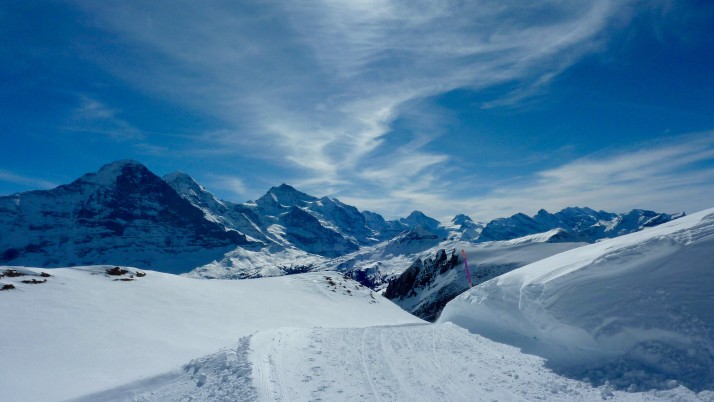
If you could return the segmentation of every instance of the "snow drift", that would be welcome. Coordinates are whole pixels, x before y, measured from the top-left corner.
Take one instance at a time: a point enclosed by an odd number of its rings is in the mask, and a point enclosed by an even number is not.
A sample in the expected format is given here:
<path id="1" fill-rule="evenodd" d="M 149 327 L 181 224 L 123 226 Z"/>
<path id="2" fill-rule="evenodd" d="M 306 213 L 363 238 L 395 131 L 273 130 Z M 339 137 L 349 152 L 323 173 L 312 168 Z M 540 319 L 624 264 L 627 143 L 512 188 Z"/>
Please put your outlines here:
<path id="1" fill-rule="evenodd" d="M 714 386 L 714 208 L 652 228 L 568 251 L 531 264 L 496 278 L 466 292 L 449 303 L 440 317 L 440 322 L 449 321 L 496 340 L 521 347 L 525 352 L 537 354 L 548 359 L 550 367 L 561 373 L 597 383 L 608 381 L 615 386 L 632 390 L 671 387 L 679 382 L 694 390 L 711 390 Z"/>

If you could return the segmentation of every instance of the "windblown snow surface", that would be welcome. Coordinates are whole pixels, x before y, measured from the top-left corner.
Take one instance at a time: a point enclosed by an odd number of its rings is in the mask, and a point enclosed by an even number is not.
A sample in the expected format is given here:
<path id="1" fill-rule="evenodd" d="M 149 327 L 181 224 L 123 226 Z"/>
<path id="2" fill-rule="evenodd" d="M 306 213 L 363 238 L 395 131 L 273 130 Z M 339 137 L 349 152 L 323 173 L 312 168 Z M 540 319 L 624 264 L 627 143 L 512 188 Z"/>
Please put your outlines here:
<path id="1" fill-rule="evenodd" d="M 704 399 L 712 400 L 714 387 L 714 208 L 655 227 L 568 251 L 523 267 L 475 287 L 450 302 L 443 311 L 439 322 L 451 322 L 496 341 L 520 347 L 525 352 L 547 358 L 547 366 L 557 373 L 596 385 L 607 384 L 616 389 L 631 391 L 674 388 L 680 384 L 696 392 Z"/>

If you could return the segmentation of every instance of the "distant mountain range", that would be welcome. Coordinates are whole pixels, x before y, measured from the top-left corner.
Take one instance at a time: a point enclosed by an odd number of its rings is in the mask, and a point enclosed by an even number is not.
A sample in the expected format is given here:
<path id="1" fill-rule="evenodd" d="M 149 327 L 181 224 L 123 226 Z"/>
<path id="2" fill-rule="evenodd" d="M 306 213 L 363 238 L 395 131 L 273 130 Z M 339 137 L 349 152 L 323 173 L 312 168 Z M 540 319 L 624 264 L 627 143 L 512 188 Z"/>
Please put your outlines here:
<path id="1" fill-rule="evenodd" d="M 572 240 L 592 242 L 605 238 L 611 238 L 641 230 L 646 227 L 652 227 L 684 215 L 683 213 L 674 215 L 638 209 L 633 210 L 625 214 L 618 214 L 602 211 L 596 211 L 589 208 L 574 208 L 570 207 L 553 214 L 542 209 L 533 217 L 520 213 L 507 218 L 495 219 L 486 225 L 477 240 L 481 242 L 488 241 L 509 240 L 533 234 L 546 232 L 558 228 L 570 233 Z"/>
<path id="2" fill-rule="evenodd" d="M 520 214 L 482 224 L 461 213 L 446 225 L 416 210 L 404 219 L 386 220 L 378 213 L 359 210 L 334 198 L 310 196 L 286 184 L 272 188 L 256 200 L 238 204 L 219 199 L 185 173 L 175 172 L 160 178 L 136 161 L 125 160 L 111 163 L 70 183 L 51 190 L 33 191 L 0 197 L 0 263 L 7 265 L 26 265 L 45 267 L 103 264 L 125 265 L 208 278 L 243 278 L 280 275 L 322 269 L 338 269 L 373 287 L 383 287 L 402 273 L 418 258 L 425 258 L 449 244 L 487 244 L 531 236 L 530 242 L 591 242 L 640 230 L 681 216 L 641 210 L 618 214 L 584 208 L 568 208 L 553 214 L 542 210 L 532 217 Z"/>

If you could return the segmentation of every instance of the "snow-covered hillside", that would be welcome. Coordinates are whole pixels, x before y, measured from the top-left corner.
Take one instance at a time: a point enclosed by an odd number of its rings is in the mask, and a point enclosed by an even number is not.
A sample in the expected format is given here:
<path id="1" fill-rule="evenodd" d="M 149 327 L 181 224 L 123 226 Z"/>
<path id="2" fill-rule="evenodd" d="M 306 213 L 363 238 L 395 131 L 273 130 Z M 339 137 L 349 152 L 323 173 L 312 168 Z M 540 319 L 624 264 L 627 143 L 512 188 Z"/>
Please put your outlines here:
<path id="1" fill-rule="evenodd" d="M 15 286 L 0 293 L 0 401 L 59 401 L 102 390 L 174 369 L 190 360 L 213 352 L 257 331 L 282 327 L 352 327 L 421 322 L 381 296 L 336 273 L 315 273 L 242 281 L 198 280 L 150 271 L 139 271 L 131 267 L 122 275 L 107 275 L 108 266 L 78 268 L 48 269 L 0 267 L 0 288 Z M 43 272 L 52 276 L 39 276 Z"/>
<path id="2" fill-rule="evenodd" d="M 714 390 L 714 208 L 635 233 L 568 251 L 508 273 L 466 292 L 448 304 L 439 321 L 450 321 L 497 341 L 522 347 L 524 351 L 547 358 L 549 366 L 558 372 L 576 378 L 586 378 L 597 384 L 607 381 L 618 388 L 636 390 L 652 387 L 665 388 L 681 383 L 694 390 Z"/>

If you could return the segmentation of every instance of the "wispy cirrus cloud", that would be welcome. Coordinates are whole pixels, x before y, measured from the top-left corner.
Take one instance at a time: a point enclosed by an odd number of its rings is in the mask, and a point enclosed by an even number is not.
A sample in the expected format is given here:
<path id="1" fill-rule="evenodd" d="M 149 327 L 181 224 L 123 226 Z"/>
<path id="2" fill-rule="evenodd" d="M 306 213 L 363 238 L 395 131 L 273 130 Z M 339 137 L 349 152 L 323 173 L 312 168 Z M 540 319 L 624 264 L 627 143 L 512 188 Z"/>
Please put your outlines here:
<path id="1" fill-rule="evenodd" d="M 671 137 L 654 144 L 647 144 L 636 150 L 618 151 L 584 157 L 555 168 L 541 171 L 518 182 L 503 186 L 482 197 L 454 200 L 458 205 L 481 219 L 510 215 L 517 212 L 535 213 L 540 208 L 556 211 L 568 206 L 583 206 L 624 212 L 632 208 L 647 208 L 671 213 L 688 207 L 690 212 L 713 207 L 714 192 L 714 133 L 709 132 L 677 137 Z M 523 205 L 531 206 L 524 210 Z"/>
<path id="2" fill-rule="evenodd" d="M 74 132 L 81 132 L 106 135 L 117 141 L 140 140 L 144 138 L 142 132 L 124 119 L 120 117 L 120 110 L 115 108 L 110 107 L 104 103 L 92 97 L 85 95 L 81 95 L 79 104 L 74 110 L 69 125 L 64 129 Z"/>
<path id="3" fill-rule="evenodd" d="M 247 191 L 244 181 L 237 177 L 224 175 L 209 175 L 207 185 L 209 189 L 218 189 L 231 194 L 241 200 L 245 197 Z"/>
<path id="4" fill-rule="evenodd" d="M 57 187 L 58 184 L 41 178 L 27 176 L 4 170 L 0 170 L 0 181 L 16 184 L 33 188 L 37 188 L 48 189 L 52 188 Z"/>
<path id="5" fill-rule="evenodd" d="M 133 85 L 222 120 L 226 129 L 211 132 L 197 139 L 198 152 L 211 150 L 260 158 L 266 163 L 292 166 L 295 180 L 309 186 L 304 190 L 324 194 L 324 189 L 355 198 L 360 187 L 397 197 L 396 202 L 408 203 L 420 194 L 426 197 L 436 183 L 448 187 L 451 152 L 428 147 L 441 133 L 420 132 L 420 147 L 403 151 L 415 138 L 395 138 L 393 123 L 420 101 L 458 88 L 481 89 L 516 81 L 516 91 L 492 100 L 491 106 L 512 104 L 536 92 L 577 60 L 601 46 L 612 23 L 629 15 L 629 2 L 615 1 L 574 2 L 554 0 L 530 4 L 487 0 L 475 2 L 391 1 L 361 1 L 227 2 L 170 4 L 161 2 L 118 1 L 99 4 L 78 3 L 94 21 L 96 27 L 131 45 L 108 53 L 101 49 L 87 48 L 87 56 Z"/>
<path id="6" fill-rule="evenodd" d="M 459 183 L 445 182 L 427 174 L 412 183 L 401 183 L 386 194 L 371 194 L 367 191 L 342 199 L 371 210 L 381 211 L 390 216 L 399 216 L 406 207 L 428 211 L 441 220 L 449 220 L 457 213 L 466 212 L 475 219 L 484 221 L 521 212 L 533 214 L 542 208 L 555 212 L 570 206 L 582 206 L 619 212 L 626 212 L 633 208 L 644 208 L 665 212 L 694 212 L 714 206 L 714 132 L 705 132 L 663 139 L 655 143 L 642 144 L 636 149 L 614 150 L 586 156 L 550 169 L 544 169 L 512 180 L 504 181 L 483 191 L 478 176 L 463 178 Z"/>

